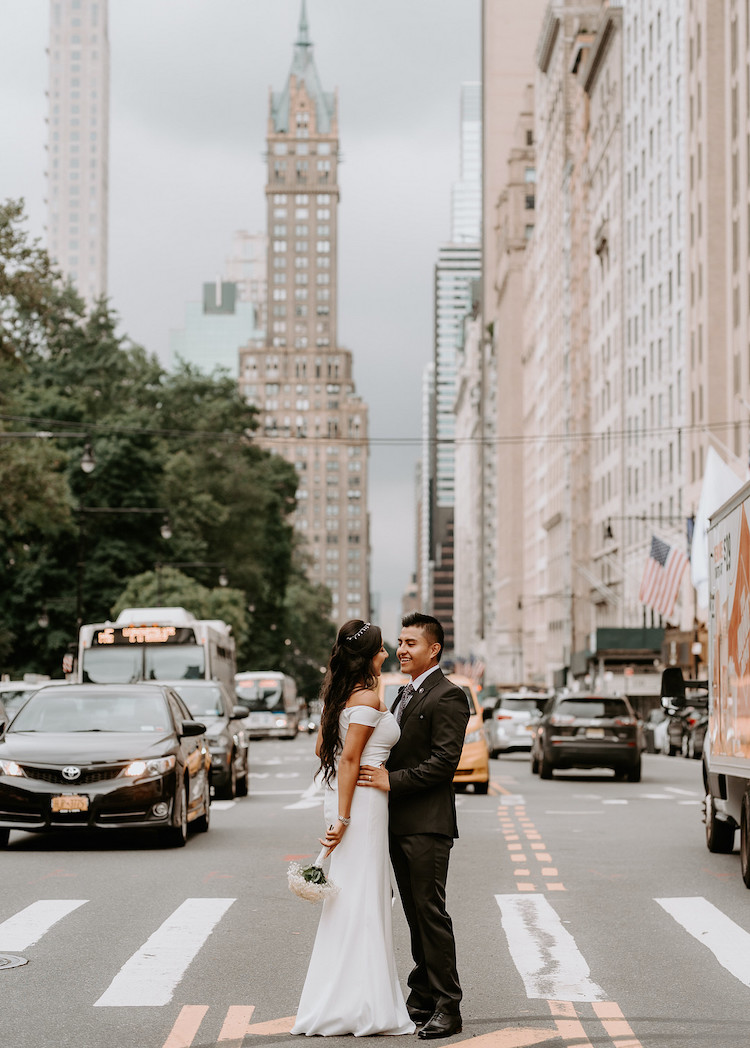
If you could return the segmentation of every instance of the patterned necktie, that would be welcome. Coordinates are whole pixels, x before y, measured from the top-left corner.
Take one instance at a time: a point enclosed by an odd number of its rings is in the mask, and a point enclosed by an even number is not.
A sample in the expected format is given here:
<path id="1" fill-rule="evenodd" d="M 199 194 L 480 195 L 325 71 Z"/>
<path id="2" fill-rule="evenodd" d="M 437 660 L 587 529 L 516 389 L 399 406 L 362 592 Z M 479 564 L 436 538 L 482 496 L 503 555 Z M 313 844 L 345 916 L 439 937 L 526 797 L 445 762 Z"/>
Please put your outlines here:
<path id="1" fill-rule="evenodd" d="M 414 689 L 411 683 L 408 683 L 404 688 L 396 713 L 396 719 L 398 724 L 400 725 L 402 720 L 403 714 L 406 707 L 414 694 Z"/>

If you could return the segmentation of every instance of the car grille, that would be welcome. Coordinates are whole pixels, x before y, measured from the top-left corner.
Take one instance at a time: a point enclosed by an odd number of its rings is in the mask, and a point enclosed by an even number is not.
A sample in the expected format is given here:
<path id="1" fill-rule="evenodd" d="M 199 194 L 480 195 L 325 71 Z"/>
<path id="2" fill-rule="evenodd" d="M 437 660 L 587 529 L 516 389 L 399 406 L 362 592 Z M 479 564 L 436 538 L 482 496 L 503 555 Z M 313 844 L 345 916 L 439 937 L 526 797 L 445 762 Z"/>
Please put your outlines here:
<path id="1" fill-rule="evenodd" d="M 62 784 L 70 786 L 75 786 L 113 779 L 118 776 L 126 764 L 121 764 L 81 769 L 81 775 L 73 781 L 63 777 L 62 768 L 39 767 L 28 765 L 21 765 L 25 775 L 29 778 L 56 784 Z"/>

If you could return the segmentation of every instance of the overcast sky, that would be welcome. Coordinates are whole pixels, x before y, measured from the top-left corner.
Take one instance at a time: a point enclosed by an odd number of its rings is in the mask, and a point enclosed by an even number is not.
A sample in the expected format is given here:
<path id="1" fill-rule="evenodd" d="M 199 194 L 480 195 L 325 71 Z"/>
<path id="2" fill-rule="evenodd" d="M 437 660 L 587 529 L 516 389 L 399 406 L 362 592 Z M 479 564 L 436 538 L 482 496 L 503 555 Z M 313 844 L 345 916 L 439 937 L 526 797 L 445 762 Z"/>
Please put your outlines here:
<path id="1" fill-rule="evenodd" d="M 370 505 L 372 524 L 372 586 L 387 639 L 396 637 L 401 594 L 414 568 L 414 474 L 419 448 L 422 371 L 433 351 L 432 279 L 438 245 L 450 239 L 450 189 L 459 172 L 459 103 L 461 82 L 480 79 L 479 0 L 308 0 L 308 15 L 318 71 L 325 91 L 338 88 L 342 163 L 340 171 L 339 337 L 353 353 L 357 391 L 370 406 Z M 109 292 L 125 333 L 167 362 L 170 329 L 182 327 L 186 302 L 199 300 L 202 283 L 220 273 L 235 229 L 264 230 L 264 154 L 269 88 L 280 91 L 289 72 L 301 0 L 110 0 L 111 94 Z M 0 197 L 25 197 L 32 232 L 41 236 L 44 224 L 48 0 L 0 0 Z M 378 445 L 384 438 L 400 438 L 397 446 Z"/>

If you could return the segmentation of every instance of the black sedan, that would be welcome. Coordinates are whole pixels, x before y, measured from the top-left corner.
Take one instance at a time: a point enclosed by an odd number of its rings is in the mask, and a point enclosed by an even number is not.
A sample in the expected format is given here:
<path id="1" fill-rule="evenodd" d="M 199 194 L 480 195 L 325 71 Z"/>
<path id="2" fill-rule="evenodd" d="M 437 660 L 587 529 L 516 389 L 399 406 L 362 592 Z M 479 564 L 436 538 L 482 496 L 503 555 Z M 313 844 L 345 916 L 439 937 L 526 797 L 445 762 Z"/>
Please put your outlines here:
<path id="1" fill-rule="evenodd" d="M 532 770 L 545 780 L 551 778 L 554 769 L 586 768 L 609 768 L 614 770 L 616 777 L 626 777 L 629 781 L 638 782 L 641 778 L 641 738 L 639 722 L 627 698 L 574 693 L 559 695 L 548 701 L 532 742 L 531 759 Z"/>
<path id="2" fill-rule="evenodd" d="M 193 717 L 206 724 L 206 734 L 212 760 L 211 773 L 211 782 L 217 797 L 229 799 L 247 795 L 249 778 L 248 749 L 248 734 L 245 723 L 248 713 L 247 708 L 235 704 L 227 688 L 221 682 L 209 680 L 180 680 L 168 682 L 186 703 Z"/>
<path id="3" fill-rule="evenodd" d="M 183 847 L 190 827 L 207 832 L 210 818 L 210 757 L 203 724 L 193 720 L 187 706 L 171 688 L 155 684 L 130 685 L 76 685 L 46 686 L 31 696 L 0 735 L 0 847 L 7 847 L 11 828 L 34 832 L 65 828 L 146 828 L 159 830 L 165 843 Z"/>

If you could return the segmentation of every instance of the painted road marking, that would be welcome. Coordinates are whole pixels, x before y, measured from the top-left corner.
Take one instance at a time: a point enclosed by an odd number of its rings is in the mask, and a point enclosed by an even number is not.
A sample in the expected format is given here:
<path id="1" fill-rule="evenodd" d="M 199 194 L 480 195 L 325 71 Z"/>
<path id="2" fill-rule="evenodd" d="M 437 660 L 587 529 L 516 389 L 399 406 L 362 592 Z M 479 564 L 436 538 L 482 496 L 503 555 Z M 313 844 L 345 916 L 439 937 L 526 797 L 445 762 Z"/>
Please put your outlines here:
<path id="1" fill-rule="evenodd" d="M 560 1038 L 559 1033 L 551 1029 L 543 1029 L 505 1028 L 483 1035 L 470 1038 L 471 1048 L 524 1048 L 552 1041 L 557 1041 L 559 1045 Z"/>
<path id="2" fill-rule="evenodd" d="M 592 1048 L 591 1043 L 585 1033 L 584 1028 L 577 1015 L 574 1004 L 567 1000 L 548 1000 L 548 1004 L 551 1013 L 554 1018 L 556 1027 L 560 1037 L 567 1043 L 573 1042 L 581 1048 Z"/>
<path id="3" fill-rule="evenodd" d="M 622 1011 L 615 1002 L 596 1002 L 592 1005 L 595 1013 L 600 1020 L 606 1032 L 613 1040 L 615 1048 L 642 1048 L 641 1042 L 636 1039 L 630 1026 L 625 1020 Z"/>
<path id="4" fill-rule="evenodd" d="M 693 797 L 702 796 L 695 790 L 690 790 L 674 787 L 665 787 L 665 792 L 687 796 Z"/>
<path id="5" fill-rule="evenodd" d="M 105 992 L 94 1004 L 99 1007 L 160 1006 L 169 1002 L 179 981 L 218 922 L 235 900 L 231 898 L 189 898 L 178 907 L 135 954 L 126 962 Z"/>
<path id="6" fill-rule="evenodd" d="M 507 938 L 510 954 L 526 988 L 527 996 L 531 999 L 574 1001 L 597 1001 L 606 999 L 604 992 L 590 977 L 590 970 L 571 935 L 564 927 L 558 915 L 543 894 L 537 893 L 525 895 L 496 895 L 495 899 L 501 911 L 503 928 Z"/>
<path id="7" fill-rule="evenodd" d="M 225 1048 L 242 1048 L 244 1037 L 247 1031 L 256 1006 L 231 1006 L 228 1011 L 220 1033 L 217 1044 Z"/>
<path id="8" fill-rule="evenodd" d="M 203 1019 L 208 1010 L 208 1006 L 184 1006 L 181 1011 L 165 1043 L 163 1048 L 190 1048 L 197 1033 Z"/>
<path id="9" fill-rule="evenodd" d="M 212 811 L 225 811 L 234 807 L 237 802 L 233 800 L 221 800 L 217 801 L 212 801 L 210 806 Z"/>
<path id="10" fill-rule="evenodd" d="M 85 904 L 89 900 L 40 900 L 35 902 L 0 924 L 0 950 L 11 952 L 21 952 L 37 942 L 52 926 L 77 908 Z"/>
<path id="11" fill-rule="evenodd" d="M 746 986 L 750 987 L 750 934 L 738 925 L 703 897 L 659 898 L 654 900 L 694 937 L 711 951 L 722 966 Z"/>
<path id="12" fill-rule="evenodd" d="M 324 796 L 323 787 L 319 785 L 317 781 L 313 781 L 304 792 L 301 793 L 300 799 L 296 802 L 291 804 L 285 805 L 285 810 L 296 809 L 303 809 L 315 807 L 319 807 L 324 801 Z"/>
<path id="13" fill-rule="evenodd" d="M 247 1034 L 262 1035 L 289 1034 L 296 1020 L 296 1015 L 260 1023 L 252 1024 L 247 1028 Z"/>

